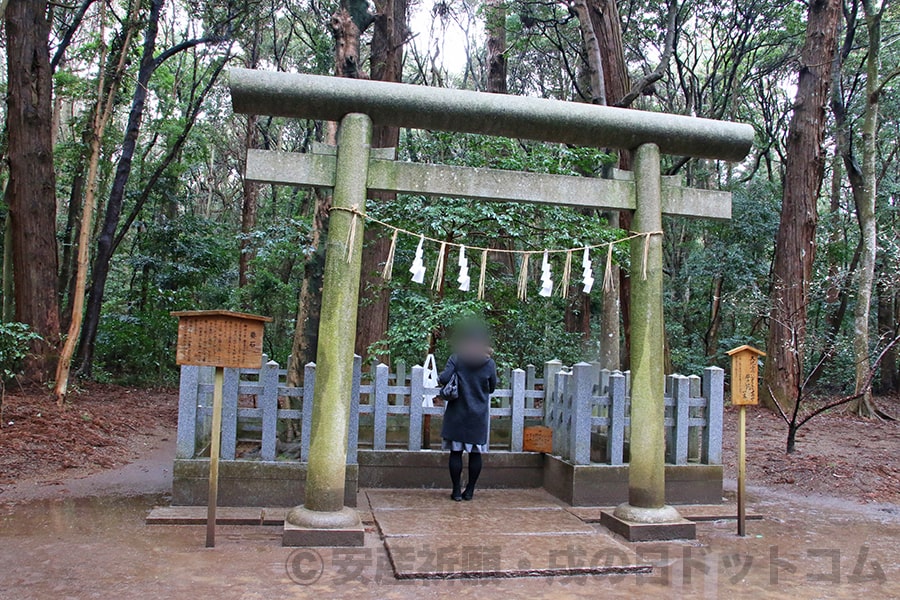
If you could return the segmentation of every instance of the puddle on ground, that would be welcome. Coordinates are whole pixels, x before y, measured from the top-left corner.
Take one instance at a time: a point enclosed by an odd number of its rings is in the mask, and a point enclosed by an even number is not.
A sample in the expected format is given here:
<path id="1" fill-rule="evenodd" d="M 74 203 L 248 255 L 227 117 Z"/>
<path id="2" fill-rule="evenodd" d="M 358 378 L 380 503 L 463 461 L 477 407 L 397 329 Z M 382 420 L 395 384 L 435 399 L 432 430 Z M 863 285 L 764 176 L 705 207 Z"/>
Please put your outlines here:
<path id="1" fill-rule="evenodd" d="M 74 533 L 90 533 L 94 534 L 107 533 L 113 537 L 124 527 L 143 525 L 145 508 L 167 503 L 168 495 L 147 495 L 149 496 L 65 498 L 32 501 L 19 504 L 0 504 L 0 536 L 14 536 L 35 537 L 40 535 Z"/>

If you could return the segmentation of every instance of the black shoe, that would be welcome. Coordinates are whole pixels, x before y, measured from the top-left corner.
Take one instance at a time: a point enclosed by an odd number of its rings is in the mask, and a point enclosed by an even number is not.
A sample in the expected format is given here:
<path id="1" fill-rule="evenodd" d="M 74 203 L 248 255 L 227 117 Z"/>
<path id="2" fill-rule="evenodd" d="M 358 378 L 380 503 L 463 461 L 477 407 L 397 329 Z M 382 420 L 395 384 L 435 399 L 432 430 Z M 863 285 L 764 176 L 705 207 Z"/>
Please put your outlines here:
<path id="1" fill-rule="evenodd" d="M 458 502 L 462 501 L 464 498 L 463 494 L 462 496 L 459 491 L 455 491 L 451 493 L 450 497 L 452 501 Z"/>
<path id="2" fill-rule="evenodd" d="M 473 500 L 474 493 L 474 489 L 469 489 L 468 486 L 464 492 L 463 492 L 461 496 L 462 500 L 469 501 Z"/>

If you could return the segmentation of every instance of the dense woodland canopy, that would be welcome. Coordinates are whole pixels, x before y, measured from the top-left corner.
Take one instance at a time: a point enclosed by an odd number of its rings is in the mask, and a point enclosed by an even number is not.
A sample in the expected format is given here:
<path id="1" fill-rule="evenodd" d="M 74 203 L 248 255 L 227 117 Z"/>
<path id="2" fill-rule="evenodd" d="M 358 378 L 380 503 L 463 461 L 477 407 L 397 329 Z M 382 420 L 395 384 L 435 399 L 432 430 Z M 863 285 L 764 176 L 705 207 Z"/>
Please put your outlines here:
<path id="1" fill-rule="evenodd" d="M 754 148 L 739 165 L 665 155 L 663 169 L 690 186 L 732 191 L 734 219 L 727 222 L 666 218 L 664 240 L 667 371 L 693 373 L 710 364 L 726 366 L 725 351 L 746 342 L 768 350 L 765 387 L 785 409 L 811 394 L 856 395 L 852 406 L 866 416 L 879 411 L 865 390 L 900 391 L 897 348 L 887 348 L 900 323 L 900 3 L 890 0 L 619 1 L 443 0 L 412 5 L 406 0 L 185 1 L 181 0 L 8 0 L 0 52 L 6 62 L 2 182 L 4 191 L 3 346 L 31 345 L 24 372 L 31 380 L 50 381 L 69 373 L 56 367 L 60 355 L 73 376 L 151 384 L 174 382 L 175 310 L 226 307 L 272 316 L 265 340 L 268 356 L 297 366 L 313 359 L 329 199 L 325 191 L 254 184 L 242 179 L 246 147 L 307 152 L 314 142 L 334 143 L 334 124 L 232 114 L 226 82 L 229 66 L 366 78 L 532 96 L 747 122 L 757 130 Z M 576 272 L 569 297 L 539 298 L 537 263 L 528 301 L 517 299 L 518 264 L 506 254 L 491 255 L 485 299 L 456 289 L 453 268 L 438 290 L 410 283 L 408 271 L 417 240 L 400 236 L 392 282 L 380 278 L 391 239 L 375 226 L 367 229 L 357 351 L 372 358 L 420 363 L 429 349 L 446 355 L 445 327 L 466 314 L 484 315 L 494 327 L 498 362 L 506 366 L 599 359 L 611 368 L 627 368 L 629 271 L 627 244 L 615 248 L 612 291 L 603 292 L 603 253 L 595 257 L 597 284 L 590 296 L 581 294 Z M 627 236 L 630 214 L 375 194 L 368 209 L 376 218 L 436 239 L 500 249 L 571 248 Z M 630 167 L 630 154 L 470 135 L 376 127 L 374 146 L 397 147 L 399 159 L 597 177 Z M 434 266 L 438 246 L 426 247 L 426 261 Z M 25 339 L 23 322 L 41 339 Z"/>

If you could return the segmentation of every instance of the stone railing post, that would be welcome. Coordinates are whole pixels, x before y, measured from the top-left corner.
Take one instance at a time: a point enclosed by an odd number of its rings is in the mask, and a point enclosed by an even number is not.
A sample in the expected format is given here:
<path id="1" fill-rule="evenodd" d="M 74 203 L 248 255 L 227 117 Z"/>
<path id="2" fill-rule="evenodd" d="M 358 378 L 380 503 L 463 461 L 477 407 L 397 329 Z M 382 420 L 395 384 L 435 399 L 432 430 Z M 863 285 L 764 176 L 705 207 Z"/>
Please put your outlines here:
<path id="1" fill-rule="evenodd" d="M 176 443 L 176 459 L 193 459 L 196 451 L 197 423 L 197 410 L 199 402 L 199 377 L 200 367 L 186 365 L 181 367 L 180 374 L 178 416 Z"/>
<path id="2" fill-rule="evenodd" d="M 590 464 L 591 438 L 591 420 L 593 404 L 594 380 L 594 370 L 589 363 L 581 362 L 573 366 L 572 378 L 571 415 L 570 446 L 569 446 L 570 460 L 575 464 L 583 465 Z"/>
<path id="3" fill-rule="evenodd" d="M 610 398 L 608 435 L 607 442 L 607 455 L 610 465 L 624 465 L 624 454 L 626 407 L 626 383 L 625 376 L 619 371 L 614 371 L 610 376 L 608 389 Z"/>
<path id="4" fill-rule="evenodd" d="M 382 363 L 378 363 L 375 368 L 373 386 L 374 390 L 373 425 L 374 429 L 373 434 L 373 446 L 374 450 L 386 450 L 387 419 L 388 403 L 388 389 L 389 368 Z"/>
<path id="5" fill-rule="evenodd" d="M 702 455 L 701 459 L 703 463 L 717 465 L 722 464 L 722 443 L 724 399 L 724 370 L 717 367 L 709 367 L 704 370 L 702 381 L 702 395 L 706 403 L 706 425 L 703 430 Z"/>
<path id="6" fill-rule="evenodd" d="M 303 394 L 301 408 L 301 462 L 307 462 L 309 457 L 313 407 L 314 389 L 316 377 L 316 365 L 313 361 L 304 366 Z"/>
<path id="7" fill-rule="evenodd" d="M 511 452 L 523 452 L 524 416 L 526 380 L 526 372 L 521 369 L 514 369 L 511 374 L 511 400 L 510 404 L 511 408 Z"/>
<path id="8" fill-rule="evenodd" d="M 424 396 L 424 367 L 417 365 L 411 368 L 411 379 L 410 384 L 411 392 L 409 402 L 409 417 L 408 450 L 413 451 L 418 451 L 422 449 L 422 441 L 423 409 L 422 404 Z"/>
<path id="9" fill-rule="evenodd" d="M 262 460 L 269 461 L 275 460 L 278 423 L 277 413 L 278 409 L 278 376 L 279 364 L 274 361 L 268 361 L 261 368 L 259 379 L 262 390 L 258 397 L 258 406 L 262 412 L 262 419 L 261 446 L 260 455 Z"/>

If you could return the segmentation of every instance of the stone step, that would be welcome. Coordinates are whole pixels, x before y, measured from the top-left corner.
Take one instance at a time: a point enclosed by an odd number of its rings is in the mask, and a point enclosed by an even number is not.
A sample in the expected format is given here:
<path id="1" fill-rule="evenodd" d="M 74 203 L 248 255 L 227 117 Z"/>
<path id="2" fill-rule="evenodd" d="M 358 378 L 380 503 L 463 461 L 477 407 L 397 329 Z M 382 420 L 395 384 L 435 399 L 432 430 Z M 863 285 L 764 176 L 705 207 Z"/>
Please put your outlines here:
<path id="1" fill-rule="evenodd" d="M 464 579 L 538 577 L 580 575 L 614 576 L 629 573 L 651 573 L 653 564 L 640 559 L 636 553 L 610 536 L 599 533 L 566 535 L 526 535 L 502 534 L 492 533 L 476 539 L 471 534 L 459 535 L 400 537 L 386 537 L 384 542 L 390 556 L 395 575 L 399 579 Z"/>
<path id="2" fill-rule="evenodd" d="M 705 522 L 721 520 L 737 520 L 737 508 L 734 503 L 718 505 L 674 505 L 684 519 L 695 522 Z M 600 523 L 602 511 L 613 512 L 616 507 L 568 507 L 565 509 L 586 523 Z M 763 515 L 747 510 L 745 516 L 746 520 L 763 520 Z"/>
<path id="3" fill-rule="evenodd" d="M 560 508 L 540 510 L 520 509 L 487 510 L 479 506 L 477 494 L 473 502 L 452 502 L 448 497 L 439 507 L 416 510 L 375 510 L 375 519 L 384 537 L 403 537 L 418 536 L 439 537 L 449 532 L 470 532 L 472 539 L 497 533 L 521 536 L 587 534 L 595 533 L 595 528 Z"/>
<path id="4" fill-rule="evenodd" d="M 368 489 L 363 492 L 368 500 L 369 505 L 374 511 L 393 510 L 424 510 L 437 508 L 442 509 L 453 506 L 449 499 L 450 488 L 442 489 Z M 543 489 L 477 489 L 476 494 L 476 502 L 480 510 L 507 509 L 528 509 L 533 510 L 566 508 L 565 504 Z"/>
<path id="5" fill-rule="evenodd" d="M 217 507 L 216 514 L 216 524 L 221 525 L 250 525 L 283 526 L 288 507 Z M 152 509 L 146 518 L 146 523 L 156 525 L 205 525 L 207 521 L 207 506 L 157 506 Z M 374 522 L 370 511 L 360 511 L 360 516 L 364 524 L 370 524 Z"/>

